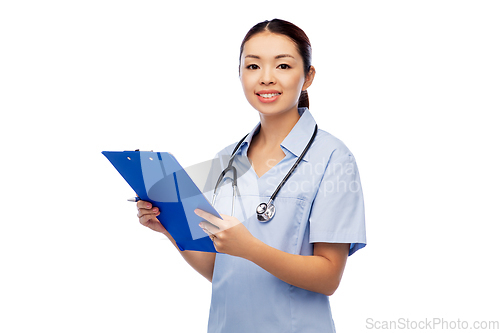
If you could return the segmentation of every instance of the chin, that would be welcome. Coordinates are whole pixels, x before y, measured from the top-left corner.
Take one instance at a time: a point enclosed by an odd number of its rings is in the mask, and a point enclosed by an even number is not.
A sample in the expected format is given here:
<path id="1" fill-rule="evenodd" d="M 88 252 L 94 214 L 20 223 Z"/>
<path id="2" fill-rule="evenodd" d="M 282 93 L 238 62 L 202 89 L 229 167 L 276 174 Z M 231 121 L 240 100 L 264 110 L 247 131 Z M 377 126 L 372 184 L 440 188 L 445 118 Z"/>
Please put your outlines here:
<path id="1" fill-rule="evenodd" d="M 256 108 L 258 112 L 264 115 L 272 115 L 285 114 L 294 110 L 295 110 L 293 106 L 285 108 L 283 107 L 274 107 L 272 108 L 268 107 L 260 108 Z"/>
<path id="2" fill-rule="evenodd" d="M 256 109 L 260 114 L 267 115 L 272 115 L 285 113 L 291 110 L 297 109 L 298 105 L 298 97 L 296 104 L 290 101 L 280 100 L 270 103 L 264 103 L 259 100 L 254 94 L 249 98 L 247 98 L 248 101 L 254 109 Z M 287 101 L 289 103 L 283 103 Z"/>

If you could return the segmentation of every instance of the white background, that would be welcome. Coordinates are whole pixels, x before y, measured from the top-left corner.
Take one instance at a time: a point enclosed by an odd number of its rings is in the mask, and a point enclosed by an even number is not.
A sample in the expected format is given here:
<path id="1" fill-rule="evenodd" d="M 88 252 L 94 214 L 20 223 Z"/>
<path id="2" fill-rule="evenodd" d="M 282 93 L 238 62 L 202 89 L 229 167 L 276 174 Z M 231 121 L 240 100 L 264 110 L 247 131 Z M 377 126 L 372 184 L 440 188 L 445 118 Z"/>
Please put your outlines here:
<path id="1" fill-rule="evenodd" d="M 368 246 L 349 258 L 341 286 L 330 299 L 338 332 L 366 332 L 368 317 L 376 321 L 407 319 L 415 321 L 438 318 L 449 321 L 500 320 L 498 255 L 499 213 L 499 136 L 497 114 L 500 110 L 500 4 L 496 1 L 246 1 L 34 1 L 2 1 L 0 8 L 1 205 L 0 244 L 0 332 L 205 332 L 211 297 L 211 284 L 189 266 L 166 238 L 138 224 L 135 205 L 124 200 L 134 194 L 100 151 L 141 149 L 172 152 L 185 167 L 212 158 L 217 151 L 242 137 L 258 123 L 257 112 L 245 101 L 237 71 L 240 42 L 250 27 L 261 21 L 278 17 L 295 23 L 311 37 L 316 78 L 309 91 L 312 113 L 321 128 L 341 139 L 357 158 L 365 199 Z"/>

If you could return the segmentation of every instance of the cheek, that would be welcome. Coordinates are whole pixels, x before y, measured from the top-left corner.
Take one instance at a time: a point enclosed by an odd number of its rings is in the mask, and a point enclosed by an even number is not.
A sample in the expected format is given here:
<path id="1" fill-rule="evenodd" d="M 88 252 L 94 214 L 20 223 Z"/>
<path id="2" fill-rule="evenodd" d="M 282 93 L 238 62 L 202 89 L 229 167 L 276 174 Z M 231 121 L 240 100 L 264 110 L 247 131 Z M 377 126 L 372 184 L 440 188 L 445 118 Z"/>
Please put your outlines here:
<path id="1" fill-rule="evenodd" d="M 283 87 L 290 91 L 294 91 L 299 94 L 301 92 L 304 81 L 302 75 L 291 75 L 293 76 L 288 76 L 287 78 L 282 80 Z"/>
<path id="2" fill-rule="evenodd" d="M 246 95 L 250 94 L 252 95 L 254 90 L 254 86 L 252 83 L 252 81 L 251 76 L 247 75 L 242 75 L 241 77 L 241 81 L 243 89 Z"/>

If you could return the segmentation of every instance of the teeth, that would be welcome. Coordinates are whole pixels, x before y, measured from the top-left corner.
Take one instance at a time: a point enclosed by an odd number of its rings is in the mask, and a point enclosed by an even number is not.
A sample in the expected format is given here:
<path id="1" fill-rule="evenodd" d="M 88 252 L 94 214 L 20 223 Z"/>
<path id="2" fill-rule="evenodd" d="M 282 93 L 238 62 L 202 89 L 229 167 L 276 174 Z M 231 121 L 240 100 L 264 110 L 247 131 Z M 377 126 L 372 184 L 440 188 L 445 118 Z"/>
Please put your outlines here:
<path id="1" fill-rule="evenodd" d="M 260 94 L 260 96 L 266 98 L 270 98 L 281 94 L 277 93 L 274 93 L 272 94 Z"/>

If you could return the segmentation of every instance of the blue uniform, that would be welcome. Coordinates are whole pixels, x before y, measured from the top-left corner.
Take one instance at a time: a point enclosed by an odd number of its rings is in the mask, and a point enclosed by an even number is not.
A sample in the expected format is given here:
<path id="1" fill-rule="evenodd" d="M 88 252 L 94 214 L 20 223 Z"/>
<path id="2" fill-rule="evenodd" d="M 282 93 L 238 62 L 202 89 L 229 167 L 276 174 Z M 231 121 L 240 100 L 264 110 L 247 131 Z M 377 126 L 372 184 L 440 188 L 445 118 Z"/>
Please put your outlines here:
<path id="1" fill-rule="evenodd" d="M 282 143 L 281 147 L 286 157 L 259 178 L 249 164 L 247 153 L 252 137 L 260 128 L 260 123 L 253 129 L 238 149 L 233 164 L 238 170 L 237 184 L 238 190 L 235 205 L 235 217 L 245 225 L 252 235 L 268 245 L 285 252 L 308 256 L 313 255 L 313 242 L 341 243 L 350 243 L 349 256 L 366 245 L 366 240 L 363 197 L 358 170 L 354 157 L 342 141 L 320 129 L 312 145 L 295 171 L 280 191 L 274 201 L 277 213 L 270 222 L 259 222 L 254 211 L 261 202 L 267 202 L 274 191 L 303 150 L 311 138 L 316 122 L 307 108 L 299 108 L 300 119 Z M 208 333 L 281 333 L 335 332 L 328 296 L 293 286 L 279 279 L 257 265 L 245 259 L 217 252 L 212 283 L 212 295 L 208 327 Z M 232 204 L 232 188 L 230 180 L 220 187 L 215 207 L 221 213 L 230 215 Z M 218 154 L 219 171 L 225 168 L 235 144 L 231 144 Z M 218 171 L 211 176 L 218 177 Z"/>

